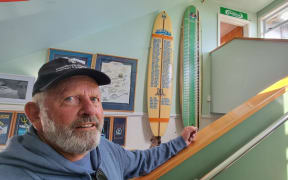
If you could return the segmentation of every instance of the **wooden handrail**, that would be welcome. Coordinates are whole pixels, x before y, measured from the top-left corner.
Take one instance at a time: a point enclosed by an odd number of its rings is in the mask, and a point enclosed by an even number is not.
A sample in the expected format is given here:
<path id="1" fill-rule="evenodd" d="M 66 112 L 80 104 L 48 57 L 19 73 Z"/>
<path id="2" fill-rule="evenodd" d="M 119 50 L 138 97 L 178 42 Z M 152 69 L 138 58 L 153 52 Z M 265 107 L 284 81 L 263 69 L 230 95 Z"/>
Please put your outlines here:
<path id="1" fill-rule="evenodd" d="M 209 53 L 210 55 L 214 52 L 221 48 L 229 43 L 234 40 L 250 40 L 263 41 L 282 42 L 288 42 L 288 40 L 286 39 L 274 39 L 260 38 L 256 38 L 240 37 L 236 37 L 219 46 L 213 50 Z"/>
<path id="2" fill-rule="evenodd" d="M 142 177 L 136 178 L 138 180 L 147 179 L 151 180 L 155 180 L 157 179 L 166 173 L 180 164 L 185 160 L 195 154 L 220 137 L 242 122 L 249 117 L 271 102 L 275 100 L 275 99 L 283 94 L 287 91 L 287 87 L 282 87 L 282 88 L 267 92 L 259 94 L 253 97 L 244 103 L 222 117 L 207 126 L 198 132 L 197 136 L 194 142 L 175 156 L 147 175 Z"/>

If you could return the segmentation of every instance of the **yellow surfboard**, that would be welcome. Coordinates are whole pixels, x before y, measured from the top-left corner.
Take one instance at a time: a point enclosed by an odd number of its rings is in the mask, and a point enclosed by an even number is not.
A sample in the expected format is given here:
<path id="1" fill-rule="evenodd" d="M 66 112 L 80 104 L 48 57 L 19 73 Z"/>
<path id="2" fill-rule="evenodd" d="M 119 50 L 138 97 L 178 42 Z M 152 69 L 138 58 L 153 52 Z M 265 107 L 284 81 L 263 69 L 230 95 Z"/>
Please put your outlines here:
<path id="1" fill-rule="evenodd" d="M 156 18 L 154 24 L 152 33 L 150 50 L 149 55 L 148 75 L 147 88 L 147 95 L 148 115 L 151 128 L 154 136 L 163 136 L 167 127 L 170 117 L 170 113 L 172 101 L 172 88 L 173 52 L 173 45 L 172 26 L 170 18 L 164 10 Z"/>

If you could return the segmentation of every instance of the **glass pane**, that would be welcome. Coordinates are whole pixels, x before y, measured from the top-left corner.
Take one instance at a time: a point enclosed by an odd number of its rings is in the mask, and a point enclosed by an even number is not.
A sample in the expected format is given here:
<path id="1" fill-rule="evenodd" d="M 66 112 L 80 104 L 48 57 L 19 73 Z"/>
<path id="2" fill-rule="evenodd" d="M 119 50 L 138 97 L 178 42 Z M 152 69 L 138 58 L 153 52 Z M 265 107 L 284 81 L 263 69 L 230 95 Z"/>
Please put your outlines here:
<path id="1" fill-rule="evenodd" d="M 282 38 L 280 39 L 288 39 L 288 23 L 287 23 L 281 26 L 282 35 Z"/>
<path id="2" fill-rule="evenodd" d="M 272 30 L 267 33 L 265 33 L 264 38 L 270 38 L 277 39 L 281 39 L 281 34 L 280 27 L 279 27 L 277 28 L 276 28 Z"/>
<path id="3" fill-rule="evenodd" d="M 286 7 L 280 10 L 271 16 L 264 20 L 264 22 L 265 32 L 266 32 L 274 28 L 278 25 L 288 20 L 288 6 L 286 6 Z"/>

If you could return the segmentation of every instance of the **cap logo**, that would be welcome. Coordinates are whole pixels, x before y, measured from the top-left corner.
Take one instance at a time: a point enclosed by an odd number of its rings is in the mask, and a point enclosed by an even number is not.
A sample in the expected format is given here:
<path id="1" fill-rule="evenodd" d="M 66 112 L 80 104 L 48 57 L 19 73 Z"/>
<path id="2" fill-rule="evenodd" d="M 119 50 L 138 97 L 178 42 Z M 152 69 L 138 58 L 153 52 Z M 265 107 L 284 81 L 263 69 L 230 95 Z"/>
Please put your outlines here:
<path id="1" fill-rule="evenodd" d="M 74 58 L 68 58 L 68 62 L 76 64 L 74 63 L 78 63 L 77 62 L 82 64 L 85 65 L 85 62 L 82 60 L 81 60 Z"/>
<path id="2" fill-rule="evenodd" d="M 71 65 L 67 65 L 57 68 L 56 67 L 56 72 L 60 72 L 64 70 L 75 69 L 80 69 L 87 68 L 89 67 L 79 64 L 69 64 Z"/>

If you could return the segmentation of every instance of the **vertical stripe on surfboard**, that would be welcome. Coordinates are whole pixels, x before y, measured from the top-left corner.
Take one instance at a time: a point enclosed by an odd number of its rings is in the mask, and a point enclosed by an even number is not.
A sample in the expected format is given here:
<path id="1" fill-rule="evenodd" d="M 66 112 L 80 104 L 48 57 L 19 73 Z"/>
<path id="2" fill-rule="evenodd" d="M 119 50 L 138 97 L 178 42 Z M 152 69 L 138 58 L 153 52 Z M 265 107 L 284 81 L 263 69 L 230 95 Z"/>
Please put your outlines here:
<path id="1" fill-rule="evenodd" d="M 199 14 L 197 9 L 193 6 L 189 6 L 185 11 L 183 18 L 183 21 L 181 35 L 181 42 L 180 51 L 181 55 L 180 60 L 180 77 L 181 105 L 182 119 L 184 126 L 195 125 L 193 126 L 198 126 L 199 122 L 200 110 L 200 79 L 201 71 L 200 73 L 201 66 L 200 68 L 199 49 Z"/>

